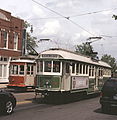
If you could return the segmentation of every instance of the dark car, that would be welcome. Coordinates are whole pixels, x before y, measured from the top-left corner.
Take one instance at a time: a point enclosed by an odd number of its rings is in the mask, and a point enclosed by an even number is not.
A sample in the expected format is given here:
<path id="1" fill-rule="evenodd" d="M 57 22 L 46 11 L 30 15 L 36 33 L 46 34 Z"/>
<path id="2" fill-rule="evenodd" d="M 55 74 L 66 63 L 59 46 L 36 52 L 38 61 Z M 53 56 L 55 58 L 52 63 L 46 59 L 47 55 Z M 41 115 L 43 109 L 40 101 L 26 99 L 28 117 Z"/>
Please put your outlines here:
<path id="1" fill-rule="evenodd" d="M 16 104 L 16 99 L 13 94 L 2 90 L 0 90 L 0 113 L 4 114 L 8 114 L 7 115 L 12 113 L 14 108 L 15 108 Z"/>
<path id="2" fill-rule="evenodd" d="M 117 78 L 109 78 L 105 83 L 103 86 L 101 93 L 100 101 L 101 107 L 103 112 L 109 112 L 113 106 L 116 110 L 117 106 Z"/>

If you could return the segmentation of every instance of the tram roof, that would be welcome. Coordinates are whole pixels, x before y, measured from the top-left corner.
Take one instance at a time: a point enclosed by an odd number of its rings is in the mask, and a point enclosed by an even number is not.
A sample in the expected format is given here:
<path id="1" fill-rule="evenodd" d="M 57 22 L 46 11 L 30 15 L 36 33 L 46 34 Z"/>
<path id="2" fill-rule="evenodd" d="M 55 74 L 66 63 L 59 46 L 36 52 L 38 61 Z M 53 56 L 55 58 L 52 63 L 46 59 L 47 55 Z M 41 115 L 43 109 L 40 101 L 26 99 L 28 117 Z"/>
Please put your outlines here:
<path id="1" fill-rule="evenodd" d="M 55 55 L 59 55 L 61 57 L 58 59 L 62 59 L 73 60 L 83 62 L 97 65 L 111 68 L 111 66 L 105 62 L 99 60 L 97 61 L 91 59 L 91 57 L 85 56 L 74 52 L 63 49 L 57 48 L 56 49 L 54 48 L 55 49 L 51 49 L 41 52 L 40 54 L 40 58 L 44 58 L 41 56 L 45 54 L 46 55 L 53 55 L 51 54 Z"/>
<path id="2" fill-rule="evenodd" d="M 21 62 L 26 63 L 34 63 L 35 61 L 36 60 L 32 60 L 22 59 L 16 59 L 18 60 L 13 60 L 10 62 L 20 62 L 23 63 Z"/>

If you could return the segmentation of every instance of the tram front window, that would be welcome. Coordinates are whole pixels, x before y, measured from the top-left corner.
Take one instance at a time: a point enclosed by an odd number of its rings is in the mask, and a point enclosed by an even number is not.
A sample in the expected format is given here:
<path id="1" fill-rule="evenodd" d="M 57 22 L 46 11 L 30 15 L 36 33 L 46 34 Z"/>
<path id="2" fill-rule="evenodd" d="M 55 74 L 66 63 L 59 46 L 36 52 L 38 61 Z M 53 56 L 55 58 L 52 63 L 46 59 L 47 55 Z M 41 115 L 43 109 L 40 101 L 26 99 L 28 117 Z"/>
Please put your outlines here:
<path id="1" fill-rule="evenodd" d="M 60 72 L 60 62 L 58 61 L 53 61 L 53 72 Z"/>
<path id="2" fill-rule="evenodd" d="M 52 67 L 51 61 L 45 61 L 44 73 L 45 72 L 51 72 L 51 65 Z"/>
<path id="3" fill-rule="evenodd" d="M 22 75 L 24 75 L 24 65 L 20 65 L 20 70 L 19 74 Z"/>
<path id="4" fill-rule="evenodd" d="M 12 70 L 12 74 L 16 74 L 14 75 L 18 74 L 18 65 L 13 65 Z"/>

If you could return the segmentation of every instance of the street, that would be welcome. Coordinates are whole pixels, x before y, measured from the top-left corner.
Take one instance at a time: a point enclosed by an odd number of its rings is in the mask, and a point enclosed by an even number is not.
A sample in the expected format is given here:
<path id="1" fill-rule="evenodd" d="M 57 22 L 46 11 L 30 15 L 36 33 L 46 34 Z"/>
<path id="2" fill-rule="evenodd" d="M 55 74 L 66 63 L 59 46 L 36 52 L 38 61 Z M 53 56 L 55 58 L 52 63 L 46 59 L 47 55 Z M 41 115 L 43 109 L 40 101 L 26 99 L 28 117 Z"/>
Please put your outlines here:
<path id="1" fill-rule="evenodd" d="M 8 116 L 0 116 L 0 119 L 3 120 L 116 120 L 117 118 L 117 114 L 105 114 L 101 112 L 99 101 L 99 97 L 91 98 L 84 99 L 79 101 L 66 104 L 56 105 L 40 103 L 33 102 L 32 103 L 31 98 L 33 99 L 34 98 L 34 94 L 33 92 L 29 93 L 31 92 L 27 93 L 15 93 L 14 95 L 17 97 L 18 101 L 17 107 L 15 109 L 13 114 Z M 24 101 L 31 101 L 26 103 Z"/>

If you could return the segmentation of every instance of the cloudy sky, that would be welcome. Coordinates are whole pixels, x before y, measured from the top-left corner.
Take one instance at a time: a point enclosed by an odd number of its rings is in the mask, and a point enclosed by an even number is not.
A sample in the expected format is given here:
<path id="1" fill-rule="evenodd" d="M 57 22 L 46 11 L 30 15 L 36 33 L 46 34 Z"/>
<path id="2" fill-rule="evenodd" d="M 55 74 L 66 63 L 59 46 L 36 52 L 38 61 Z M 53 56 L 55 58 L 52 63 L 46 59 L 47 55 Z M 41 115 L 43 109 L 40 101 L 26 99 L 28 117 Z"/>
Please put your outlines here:
<path id="1" fill-rule="evenodd" d="M 51 47 L 61 47 L 67 49 L 73 50 L 75 49 L 75 45 L 79 45 L 87 41 L 88 38 L 94 36 L 98 37 L 103 35 L 103 39 L 97 41 L 92 43 L 94 50 L 99 52 L 99 56 L 103 55 L 104 54 L 109 54 L 116 58 L 117 60 L 117 21 L 115 21 L 112 17 L 113 13 L 117 15 L 117 0 L 0 0 L 0 8 L 8 11 L 12 13 L 13 16 L 19 17 L 22 19 L 26 20 L 33 25 L 34 32 L 31 34 L 38 38 L 38 40 L 40 39 L 47 38 L 52 39 L 48 42 L 44 42 L 38 43 L 39 47 L 38 46 L 37 51 L 42 51 Z M 46 8 L 42 7 L 44 6 L 48 7 Z M 51 9 L 52 10 L 48 10 L 47 8 Z M 70 18 L 68 19 L 65 18 Z"/>

